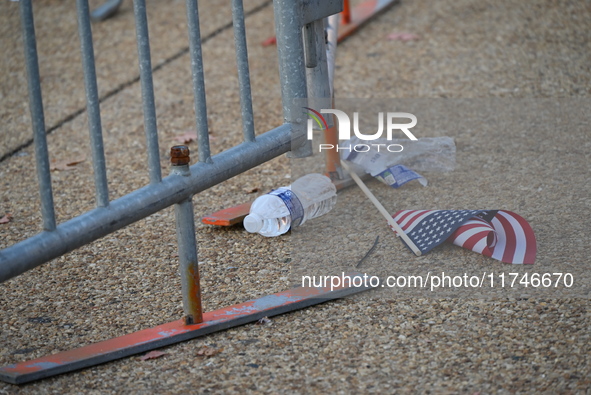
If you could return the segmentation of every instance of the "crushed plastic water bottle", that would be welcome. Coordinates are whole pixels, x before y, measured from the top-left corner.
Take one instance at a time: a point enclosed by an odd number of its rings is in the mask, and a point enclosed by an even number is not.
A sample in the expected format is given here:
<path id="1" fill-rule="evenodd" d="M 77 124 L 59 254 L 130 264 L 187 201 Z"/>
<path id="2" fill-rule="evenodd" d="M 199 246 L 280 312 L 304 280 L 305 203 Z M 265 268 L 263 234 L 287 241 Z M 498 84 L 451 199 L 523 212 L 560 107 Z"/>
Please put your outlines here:
<path id="1" fill-rule="evenodd" d="M 278 236 L 285 233 L 292 227 L 300 226 L 308 220 L 321 216 L 329 212 L 336 205 L 336 188 L 330 179 L 323 175 L 314 173 L 301 177 L 289 186 L 276 189 L 256 199 L 251 206 L 249 215 L 244 218 L 243 224 L 246 230 L 251 233 L 258 233 L 267 237 Z"/>

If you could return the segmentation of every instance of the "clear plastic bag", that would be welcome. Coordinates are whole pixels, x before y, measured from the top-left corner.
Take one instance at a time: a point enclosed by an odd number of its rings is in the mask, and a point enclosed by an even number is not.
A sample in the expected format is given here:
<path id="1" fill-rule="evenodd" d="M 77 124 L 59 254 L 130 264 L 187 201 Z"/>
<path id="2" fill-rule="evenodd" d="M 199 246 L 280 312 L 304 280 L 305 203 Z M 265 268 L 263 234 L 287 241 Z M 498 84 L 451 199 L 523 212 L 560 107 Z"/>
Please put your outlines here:
<path id="1" fill-rule="evenodd" d="M 388 140 L 384 139 L 378 139 L 369 141 L 361 140 L 355 136 L 349 140 L 342 142 L 339 146 L 339 151 L 342 159 L 355 163 L 373 176 L 378 175 L 387 169 L 395 165 L 403 165 L 416 172 L 446 172 L 454 170 L 455 166 L 456 147 L 452 137 L 439 137 L 421 138 L 417 140 L 401 139 Z"/>

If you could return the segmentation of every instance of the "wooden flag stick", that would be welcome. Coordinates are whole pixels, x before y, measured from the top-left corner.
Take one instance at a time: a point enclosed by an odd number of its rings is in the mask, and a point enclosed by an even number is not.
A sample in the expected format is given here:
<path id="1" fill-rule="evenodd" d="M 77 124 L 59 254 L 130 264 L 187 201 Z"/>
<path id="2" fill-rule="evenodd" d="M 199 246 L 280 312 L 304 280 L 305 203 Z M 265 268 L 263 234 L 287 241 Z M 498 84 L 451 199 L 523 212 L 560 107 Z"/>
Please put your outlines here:
<path id="1" fill-rule="evenodd" d="M 387 221 L 391 228 L 397 232 L 398 234 L 406 243 L 417 256 L 421 256 L 421 252 L 404 231 L 400 227 L 394 220 L 388 212 L 367 187 L 355 172 L 351 170 L 345 161 L 341 161 L 341 165 L 343 169 L 345 169 L 356 183 Z"/>

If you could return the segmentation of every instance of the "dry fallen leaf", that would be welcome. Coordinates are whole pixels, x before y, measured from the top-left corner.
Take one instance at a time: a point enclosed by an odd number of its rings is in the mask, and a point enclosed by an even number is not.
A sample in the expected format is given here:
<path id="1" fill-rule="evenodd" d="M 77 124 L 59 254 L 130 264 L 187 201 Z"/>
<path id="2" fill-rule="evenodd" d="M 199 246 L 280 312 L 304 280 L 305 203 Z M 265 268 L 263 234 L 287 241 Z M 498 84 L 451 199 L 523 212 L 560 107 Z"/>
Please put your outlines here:
<path id="1" fill-rule="evenodd" d="M 194 131 L 188 131 L 183 134 L 174 137 L 174 140 L 182 144 L 187 144 L 195 140 L 197 140 L 198 137 L 196 132 Z"/>
<path id="2" fill-rule="evenodd" d="M 85 156 L 81 156 L 81 157 L 74 159 L 58 161 L 52 161 L 50 168 L 51 171 L 64 171 L 73 170 L 75 165 L 79 164 L 85 161 L 86 157 Z"/>
<path id="3" fill-rule="evenodd" d="M 159 358 L 165 355 L 169 355 L 167 353 L 159 351 L 152 351 L 140 357 L 140 360 L 144 361 L 146 360 Z"/>
<path id="4" fill-rule="evenodd" d="M 198 136 L 196 131 L 191 130 L 179 135 L 176 136 L 172 139 L 182 144 L 187 144 L 198 140 Z M 210 131 L 209 136 L 209 140 L 211 141 L 215 141 L 216 139 L 212 134 Z"/>
<path id="5" fill-rule="evenodd" d="M 389 40 L 396 41 L 400 41 L 404 42 L 411 41 L 419 40 L 421 38 L 417 35 L 412 33 L 406 32 L 393 32 L 387 36 L 388 41 Z"/>
<path id="6" fill-rule="evenodd" d="M 223 348 L 217 349 L 212 347 L 204 346 L 198 350 L 196 354 L 197 356 L 206 357 L 210 357 L 215 355 L 219 353 L 223 350 Z"/>
<path id="7" fill-rule="evenodd" d="M 246 187 L 248 188 L 243 188 L 243 191 L 248 194 L 254 193 L 259 191 L 260 189 L 257 187 Z"/>
<path id="8" fill-rule="evenodd" d="M 257 322 L 258 325 L 270 325 L 272 324 L 272 320 L 267 317 L 260 318 Z"/>
<path id="9" fill-rule="evenodd" d="M 11 221 L 13 217 L 11 214 L 12 213 L 7 213 L 2 217 L 0 219 L 0 224 L 5 224 L 11 222 Z"/>

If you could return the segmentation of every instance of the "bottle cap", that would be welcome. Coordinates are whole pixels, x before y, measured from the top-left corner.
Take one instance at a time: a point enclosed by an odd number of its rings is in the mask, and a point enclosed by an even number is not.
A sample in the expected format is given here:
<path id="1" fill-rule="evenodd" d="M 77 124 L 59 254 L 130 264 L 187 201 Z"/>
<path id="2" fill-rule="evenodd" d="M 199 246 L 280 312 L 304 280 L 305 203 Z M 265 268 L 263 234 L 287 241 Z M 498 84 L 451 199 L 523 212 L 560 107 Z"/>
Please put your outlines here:
<path id="1" fill-rule="evenodd" d="M 246 230 L 250 233 L 256 233 L 260 231 L 260 230 L 263 226 L 263 220 L 260 216 L 255 213 L 253 213 L 246 216 L 243 221 L 243 225 Z"/>

